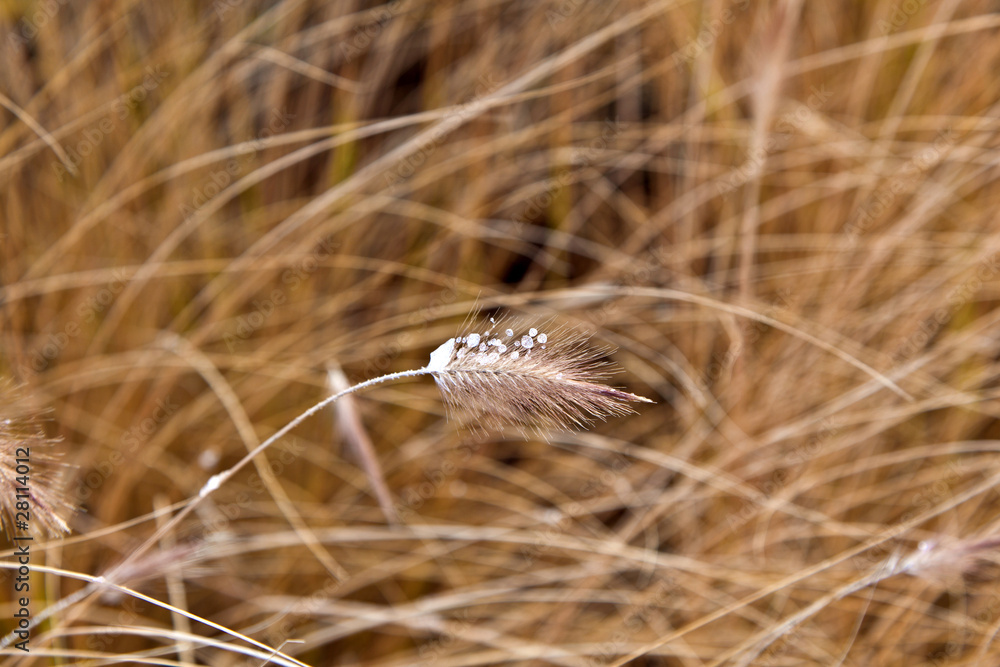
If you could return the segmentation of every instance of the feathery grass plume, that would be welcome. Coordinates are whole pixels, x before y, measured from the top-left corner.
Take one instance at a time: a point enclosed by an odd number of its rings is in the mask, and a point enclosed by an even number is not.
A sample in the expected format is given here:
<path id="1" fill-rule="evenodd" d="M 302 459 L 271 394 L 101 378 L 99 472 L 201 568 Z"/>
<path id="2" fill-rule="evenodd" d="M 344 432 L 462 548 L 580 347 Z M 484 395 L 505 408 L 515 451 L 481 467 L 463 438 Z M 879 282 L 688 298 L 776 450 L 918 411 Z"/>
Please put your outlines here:
<path id="1" fill-rule="evenodd" d="M 29 518 L 24 523 L 29 531 L 38 525 L 50 536 L 56 537 L 71 531 L 64 517 L 70 514 L 76 509 L 63 495 L 63 482 L 60 467 L 64 465 L 48 450 L 57 440 L 46 437 L 37 424 L 37 413 L 28 411 L 19 399 L 17 390 L 10 381 L 0 382 L 0 511 L 0 522 L 7 533 L 12 534 L 18 525 L 19 513 Z"/>
<path id="2" fill-rule="evenodd" d="M 492 319 L 459 337 L 449 339 L 434 351 L 426 368 L 433 376 L 442 393 L 452 417 L 498 428 L 505 426 L 564 429 L 590 426 L 597 419 L 635 413 L 629 402 L 653 402 L 648 399 L 607 386 L 602 382 L 617 370 L 612 364 L 601 359 L 613 350 L 588 346 L 587 336 L 562 327 L 550 331 L 527 327 L 516 322 Z"/>
<path id="3" fill-rule="evenodd" d="M 960 588 L 965 580 L 972 582 L 995 578 L 997 569 L 998 559 L 997 551 L 1000 547 L 1000 537 L 964 540 L 952 537 L 942 537 L 923 541 L 918 545 L 918 549 L 904 561 L 901 569 L 912 576 L 918 577 L 949 589 Z"/>

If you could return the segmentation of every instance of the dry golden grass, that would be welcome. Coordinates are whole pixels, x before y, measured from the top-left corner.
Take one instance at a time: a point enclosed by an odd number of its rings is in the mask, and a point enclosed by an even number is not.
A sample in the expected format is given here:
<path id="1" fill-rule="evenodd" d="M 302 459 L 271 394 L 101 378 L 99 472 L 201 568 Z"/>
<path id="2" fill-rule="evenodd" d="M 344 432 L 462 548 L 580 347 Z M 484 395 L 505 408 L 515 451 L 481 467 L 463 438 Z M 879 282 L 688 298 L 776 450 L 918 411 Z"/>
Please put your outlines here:
<path id="1" fill-rule="evenodd" d="M 63 539 L 45 539 L 43 523 L 32 523 L 30 654 L 6 645 L 4 665 L 148 664 L 285 665 L 980 665 L 1000 661 L 1000 583 L 996 579 L 1000 371 L 1000 240 L 998 168 L 1000 17 L 989 2 L 897 0 L 870 2 L 598 0 L 353 3 L 239 0 L 152 3 L 5 0 L 0 6 L 0 373 L 46 414 L 36 423 L 70 469 L 33 459 L 36 477 L 80 507 Z M 427 377 L 373 387 L 339 411 L 325 408 L 208 494 L 200 490 L 330 392 L 328 370 L 340 367 L 351 383 L 421 366 L 476 308 L 579 329 L 616 348 L 614 385 L 657 401 L 584 432 L 526 436 L 517 431 L 484 434 L 449 425 L 438 390 Z M 0 546 L 0 628 L 7 637 L 17 605 L 14 543 Z"/>

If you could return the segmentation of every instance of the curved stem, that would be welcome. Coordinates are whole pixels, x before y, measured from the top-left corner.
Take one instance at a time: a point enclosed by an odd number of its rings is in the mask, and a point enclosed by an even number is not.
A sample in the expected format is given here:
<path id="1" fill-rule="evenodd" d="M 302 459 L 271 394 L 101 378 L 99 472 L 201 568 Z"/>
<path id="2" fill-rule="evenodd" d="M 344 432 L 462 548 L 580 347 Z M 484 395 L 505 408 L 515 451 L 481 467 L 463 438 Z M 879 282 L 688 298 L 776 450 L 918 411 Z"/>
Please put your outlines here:
<path id="1" fill-rule="evenodd" d="M 425 368 L 388 374 L 356 384 L 321 401 L 305 411 L 268 438 L 229 469 L 215 475 L 206 482 L 196 496 L 190 499 L 189 503 L 160 528 L 137 549 L 128 556 L 105 576 L 109 580 L 114 581 L 115 576 L 130 562 L 141 556 L 193 511 L 198 504 L 257 456 L 308 418 L 345 395 L 385 382 L 432 373 L 431 369 Z"/>
<path id="2" fill-rule="evenodd" d="M 206 497 L 268 447 L 295 428 L 303 421 L 343 396 L 377 384 L 403 378 L 421 375 L 430 372 L 425 368 L 420 369 L 400 372 L 377 377 L 352 386 L 327 398 L 308 409 L 290 422 L 246 455 L 236 464 L 227 470 L 214 476 L 208 480 L 199 493 L 198 498 Z"/>

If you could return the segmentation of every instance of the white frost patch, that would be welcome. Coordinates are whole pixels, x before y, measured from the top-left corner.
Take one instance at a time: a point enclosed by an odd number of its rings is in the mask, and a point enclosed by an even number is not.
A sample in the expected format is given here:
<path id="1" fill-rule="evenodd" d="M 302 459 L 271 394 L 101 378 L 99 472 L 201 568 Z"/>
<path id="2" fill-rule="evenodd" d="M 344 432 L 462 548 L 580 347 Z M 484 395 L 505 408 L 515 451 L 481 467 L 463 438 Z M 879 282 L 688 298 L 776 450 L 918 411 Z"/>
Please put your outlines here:
<path id="1" fill-rule="evenodd" d="M 429 362 L 426 367 L 429 371 L 440 371 L 444 370 L 453 355 L 456 339 L 452 337 L 431 353 Z"/>
<path id="2" fill-rule="evenodd" d="M 203 498 L 219 488 L 224 478 L 224 474 L 220 473 L 213 476 L 207 481 L 199 493 L 199 497 Z"/>
<path id="3" fill-rule="evenodd" d="M 518 350 L 514 350 L 511 354 L 511 358 L 515 360 L 519 358 L 520 354 Z"/>

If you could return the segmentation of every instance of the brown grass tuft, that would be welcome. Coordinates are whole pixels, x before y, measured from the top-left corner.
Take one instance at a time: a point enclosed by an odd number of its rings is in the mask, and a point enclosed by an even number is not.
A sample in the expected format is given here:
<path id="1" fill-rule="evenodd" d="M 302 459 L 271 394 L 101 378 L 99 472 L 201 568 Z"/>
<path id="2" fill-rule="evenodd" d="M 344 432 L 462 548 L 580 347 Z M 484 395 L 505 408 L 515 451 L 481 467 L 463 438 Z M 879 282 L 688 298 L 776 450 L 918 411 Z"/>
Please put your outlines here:
<path id="1" fill-rule="evenodd" d="M 42 424 L 73 469 L 35 456 L 54 451 L 30 420 L 3 431 L 3 483 L 10 481 L 10 447 L 31 441 L 33 471 L 54 474 L 35 498 L 79 534 L 31 546 L 31 653 L 0 645 L 0 662 L 29 667 L 61 661 L 262 664 L 274 646 L 311 664 L 408 665 L 643 665 L 1000 665 L 1000 578 L 987 578 L 957 595 L 939 590 L 993 571 L 1000 465 L 1000 89 L 982 72 L 1000 60 L 1000 14 L 985 0 L 839 2 L 489 0 L 221 0 L 197 3 L 20 1 L 0 11 L 0 367 L 50 412 Z M 489 312 L 544 314 L 617 348 L 631 386 L 659 403 L 648 407 L 604 385 L 605 357 L 569 346 L 558 371 L 543 356 L 478 362 L 453 327 L 478 301 Z M 335 412 L 319 407 L 289 432 L 284 427 L 329 392 L 327 366 L 335 358 L 351 381 L 395 377 L 414 382 L 377 382 L 352 406 L 371 447 L 367 463 L 335 445 Z M 194 544 L 210 578 L 162 563 L 174 545 Z M 14 547 L 0 550 L 0 609 L 13 594 Z M 97 593 L 139 570 L 145 598 Z M 443 422 L 455 410 L 491 429 L 474 437 Z M 73 519 L 60 509 L 59 471 L 66 474 Z M 521 424 L 527 438 L 491 432 L 498 422 Z M 533 430 L 594 421 L 585 433 Z M 31 532 L 63 531 L 56 518 Z"/>

